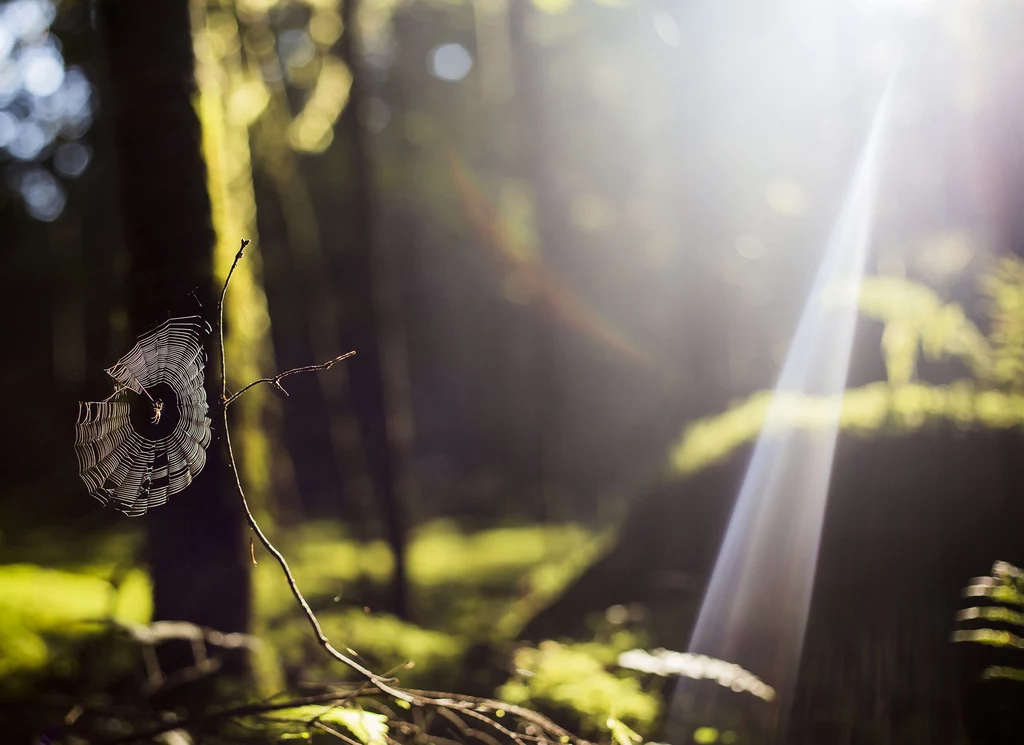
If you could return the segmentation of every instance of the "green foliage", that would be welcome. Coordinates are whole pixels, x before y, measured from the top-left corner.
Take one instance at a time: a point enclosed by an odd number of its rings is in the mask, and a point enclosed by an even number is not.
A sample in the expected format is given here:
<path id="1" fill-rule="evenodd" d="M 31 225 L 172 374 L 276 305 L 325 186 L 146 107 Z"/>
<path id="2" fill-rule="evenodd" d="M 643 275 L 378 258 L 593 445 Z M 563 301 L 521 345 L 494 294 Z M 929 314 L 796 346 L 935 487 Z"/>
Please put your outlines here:
<path id="1" fill-rule="evenodd" d="M 407 561 L 416 618 L 424 626 L 476 640 L 511 639 L 531 616 L 595 560 L 608 544 L 609 535 L 596 535 L 577 525 L 523 526 L 492 529 L 470 534 L 460 532 L 451 521 L 436 521 L 420 528 L 410 538 Z M 322 523 L 300 527 L 283 544 L 303 592 L 329 617 L 340 604 L 351 603 L 360 595 L 358 588 L 384 588 L 395 566 L 389 547 L 382 541 L 362 543 L 351 540 L 337 525 Z M 294 600 L 282 582 L 279 568 L 271 561 L 261 561 L 253 572 L 258 613 L 272 624 L 294 615 Z"/>
<path id="2" fill-rule="evenodd" d="M 982 680 L 1008 680 L 1018 682 L 1024 682 L 1024 669 L 1005 666 L 989 666 L 983 673 Z"/>
<path id="3" fill-rule="evenodd" d="M 1024 592 L 1021 588 L 1010 585 L 1001 585 L 992 588 L 990 592 L 992 599 L 998 602 L 1024 606 Z"/>
<path id="4" fill-rule="evenodd" d="M 982 276 L 979 282 L 981 290 L 991 301 L 989 312 L 991 323 L 989 338 L 993 347 L 993 377 L 996 383 L 1018 389 L 1024 387 L 1024 263 L 1014 259 L 1003 259 L 995 267 L 993 271 Z"/>
<path id="5" fill-rule="evenodd" d="M 931 423 L 946 422 L 962 428 L 980 427 L 1002 429 L 1024 425 L 1024 394 L 980 389 L 968 380 L 945 386 L 910 384 L 893 389 L 884 383 L 874 383 L 846 391 L 842 397 L 826 397 L 759 391 L 722 414 L 699 420 L 691 424 L 672 452 L 672 462 L 677 471 L 684 474 L 693 473 L 727 457 L 738 447 L 755 439 L 762 430 L 770 405 L 779 406 L 779 428 L 815 429 L 832 425 L 835 406 L 840 405 L 839 430 L 865 436 L 881 434 L 904 435 L 918 430 Z"/>
<path id="6" fill-rule="evenodd" d="M 889 383 L 895 387 L 910 383 L 915 375 L 919 350 L 932 360 L 940 360 L 949 357 L 960 358 L 980 380 L 987 378 L 992 367 L 991 354 L 988 342 L 959 304 L 945 304 L 935 291 L 919 283 L 898 277 L 875 276 L 863 278 L 860 299 L 860 310 L 865 316 L 882 321 L 885 325 L 882 342 Z"/>
<path id="7" fill-rule="evenodd" d="M 325 523 L 314 523 L 297 528 L 292 535 L 281 538 L 282 549 L 287 556 L 300 586 L 308 598 L 345 596 L 348 585 L 362 581 L 383 585 L 393 569 L 393 560 L 387 545 L 382 541 L 359 543 L 348 538 L 340 527 Z M 262 616 L 273 619 L 294 614 L 294 599 L 282 579 L 280 567 L 268 557 L 260 560 L 253 572 L 254 592 L 257 609 Z"/>
<path id="8" fill-rule="evenodd" d="M 1019 568 L 1005 562 L 999 561 L 994 563 L 991 576 L 973 584 L 964 591 L 967 597 L 986 596 L 995 604 L 963 608 L 957 615 L 958 626 L 963 623 L 973 625 L 981 620 L 1018 626 L 1024 625 L 1024 614 L 1004 605 L 1024 606 L 1024 572 Z M 1005 629 L 973 628 L 955 629 L 951 641 L 958 643 L 979 644 L 1008 650 L 1004 661 L 1015 661 L 1024 645 L 1024 638 Z M 980 676 L 982 681 L 997 680 L 1020 682 L 1024 680 L 1024 671 L 1018 667 L 996 664 L 987 666 Z"/>
<path id="9" fill-rule="evenodd" d="M 412 661 L 415 665 L 399 672 L 404 684 L 435 684 L 460 680 L 462 659 L 471 643 L 510 640 L 527 619 L 587 566 L 606 545 L 607 537 L 597 536 L 577 526 L 520 526 L 465 534 L 448 522 L 431 524 L 414 533 L 410 547 L 410 571 L 418 625 L 407 623 L 387 613 L 364 611 L 360 598 L 383 589 L 393 568 L 393 558 L 384 542 L 359 543 L 348 538 L 340 528 L 326 524 L 304 526 L 287 539 L 285 550 L 329 637 L 339 646 L 354 649 L 372 668 L 384 671 Z M 113 582 L 114 566 L 107 564 L 62 571 L 28 564 L 0 566 L 0 677 L 10 679 L 48 667 L 65 640 L 103 631 L 105 619 L 146 624 L 152 612 L 151 588 L 145 572 L 134 568 Z M 257 604 L 256 633 L 270 642 L 259 647 L 254 659 L 265 694 L 283 687 L 282 669 L 335 676 L 341 672 L 316 646 L 275 562 L 261 557 L 253 572 Z"/>
<path id="10" fill-rule="evenodd" d="M 377 613 L 369 614 L 360 609 L 346 609 L 339 612 L 319 614 L 321 624 L 326 635 L 338 645 L 354 650 L 375 669 L 385 671 L 412 662 L 413 666 L 398 674 L 406 686 L 454 676 L 467 642 L 456 635 L 420 627 L 387 614 Z M 322 654 L 310 635 L 308 621 L 303 617 L 296 616 L 281 627 L 271 630 L 270 640 L 279 650 L 287 666 L 304 668 L 310 674 L 336 677 L 340 671 L 336 663 Z"/>
<path id="11" fill-rule="evenodd" d="M 284 548 L 300 585 L 315 609 L 326 634 L 335 644 L 355 650 L 373 669 L 386 670 L 411 662 L 415 665 L 398 673 L 404 685 L 458 685 L 462 671 L 462 659 L 471 645 L 512 640 L 526 621 L 590 564 L 607 545 L 608 536 L 596 535 L 576 525 L 503 527 L 470 534 L 459 531 L 453 522 L 437 521 L 415 531 L 409 543 L 408 562 L 416 624 L 408 623 L 377 609 L 364 610 L 362 598 L 384 593 L 394 560 L 385 542 L 356 543 L 339 526 L 326 523 L 304 525 L 287 538 Z M 309 635 L 308 623 L 299 613 L 275 563 L 262 559 L 254 570 L 259 634 L 267 637 L 285 669 L 313 674 L 338 675 L 338 667 L 324 658 Z"/>
<path id="12" fill-rule="evenodd" d="M 471 586 L 504 585 L 511 579 L 517 579 L 550 557 L 552 546 L 558 546 L 559 555 L 585 549 L 594 537 L 584 528 L 574 525 L 548 526 L 523 526 L 491 529 L 469 534 L 460 531 L 451 521 L 439 520 L 418 528 L 410 538 L 408 553 L 410 579 L 415 586 L 428 588 L 452 584 Z M 354 542 L 337 523 L 307 523 L 295 529 L 284 541 L 302 585 L 310 594 L 336 592 L 340 583 L 364 580 L 384 584 L 393 572 L 394 560 L 385 541 Z M 258 564 L 256 573 L 269 575 L 256 581 L 276 586 L 280 584 L 277 567 L 270 560 Z"/>
<path id="13" fill-rule="evenodd" d="M 552 641 L 542 642 L 538 648 L 524 648 L 517 651 L 514 663 L 520 675 L 507 683 L 497 692 L 500 698 L 517 704 L 547 707 L 575 712 L 585 730 L 610 732 L 617 742 L 627 745 L 631 739 L 627 724 L 642 729 L 651 727 L 660 712 L 660 703 L 657 697 L 642 690 L 638 681 L 634 677 L 616 675 L 608 671 L 606 660 L 614 660 L 624 643 L 627 648 L 633 640 L 622 637 L 610 645 L 588 644 L 562 644 Z"/>
<path id="14" fill-rule="evenodd" d="M 479 586 L 498 583 L 503 584 L 510 579 L 522 577 L 526 571 L 540 565 L 551 557 L 551 547 L 558 546 L 559 555 L 584 547 L 592 535 L 583 528 L 575 525 L 551 526 L 523 526 L 493 529 L 471 534 L 460 532 L 450 521 L 435 521 L 417 532 L 410 544 L 409 551 L 410 574 L 415 584 L 423 586 L 435 586 L 452 583 Z"/>
<path id="15" fill-rule="evenodd" d="M 1024 613 L 1017 612 L 1001 606 L 987 606 L 968 609 L 971 614 L 970 618 L 976 618 L 984 620 L 1020 626 L 1024 626 Z"/>
<path id="16" fill-rule="evenodd" d="M 285 731 L 278 734 L 281 739 L 293 739 L 302 738 L 315 721 L 330 725 L 341 725 L 365 745 L 386 745 L 388 741 L 388 730 L 387 717 L 382 714 L 367 712 L 361 709 L 326 705 L 307 705 L 293 708 L 277 710 L 271 715 L 264 715 L 252 718 L 257 722 L 264 721 L 288 723 L 301 726 L 299 730 Z"/>
<path id="17" fill-rule="evenodd" d="M 611 734 L 613 742 L 617 745 L 634 745 L 643 741 L 643 737 L 634 731 L 619 720 L 610 716 L 606 723 L 606 725 Z"/>
<path id="18" fill-rule="evenodd" d="M 989 298 L 990 334 L 985 337 L 959 304 L 943 303 L 935 291 L 919 283 L 896 277 L 865 277 L 859 301 L 862 314 L 883 322 L 882 350 L 889 380 L 846 390 L 842 397 L 824 397 L 760 390 L 720 414 L 691 423 L 672 452 L 673 467 L 682 474 L 692 473 L 728 457 L 736 448 L 755 439 L 764 426 L 770 406 L 779 417 L 780 428 L 813 429 L 832 425 L 836 406 L 840 407 L 839 428 L 844 431 L 862 435 L 913 433 L 930 423 L 943 421 L 962 428 L 980 427 L 997 429 L 1024 426 L 1024 263 L 1015 259 L 1003 259 L 979 278 L 980 290 Z M 930 360 L 960 359 L 974 376 L 946 385 L 933 385 L 915 382 L 919 352 Z"/>
<path id="19" fill-rule="evenodd" d="M 960 631 L 954 636 L 954 640 L 981 644 L 994 647 L 1011 648 L 1024 648 L 1024 641 L 1021 637 L 1004 630 L 983 628 L 972 630 Z"/>
<path id="20" fill-rule="evenodd" d="M 0 566 L 0 679 L 7 679 L 15 674 L 40 670 L 53 661 L 52 636 L 75 637 L 103 630 L 102 622 L 111 619 L 123 622 L 147 623 L 152 612 L 150 587 L 146 576 L 139 570 L 130 571 L 117 589 L 108 581 L 95 575 L 48 569 L 29 564 Z"/>

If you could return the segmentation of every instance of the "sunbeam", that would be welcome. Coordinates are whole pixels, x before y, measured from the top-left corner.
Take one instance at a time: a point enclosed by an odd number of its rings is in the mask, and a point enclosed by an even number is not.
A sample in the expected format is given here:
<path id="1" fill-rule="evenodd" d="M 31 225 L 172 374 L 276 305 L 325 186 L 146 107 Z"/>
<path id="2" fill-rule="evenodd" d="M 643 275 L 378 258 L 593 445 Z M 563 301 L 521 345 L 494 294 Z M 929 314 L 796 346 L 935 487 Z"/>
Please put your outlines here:
<path id="1" fill-rule="evenodd" d="M 784 703 L 795 682 L 808 614 L 835 445 L 842 394 L 845 387 L 857 314 L 856 302 L 834 303 L 834 291 L 838 286 L 856 298 L 866 261 L 878 187 L 883 130 L 896 72 L 892 73 L 877 107 L 850 186 L 781 373 L 775 391 L 825 396 L 829 402 L 828 426 L 811 431 L 786 426 L 779 395 L 774 398 L 748 468 L 691 639 L 689 651 L 729 661 L 753 672 L 775 688 Z"/>

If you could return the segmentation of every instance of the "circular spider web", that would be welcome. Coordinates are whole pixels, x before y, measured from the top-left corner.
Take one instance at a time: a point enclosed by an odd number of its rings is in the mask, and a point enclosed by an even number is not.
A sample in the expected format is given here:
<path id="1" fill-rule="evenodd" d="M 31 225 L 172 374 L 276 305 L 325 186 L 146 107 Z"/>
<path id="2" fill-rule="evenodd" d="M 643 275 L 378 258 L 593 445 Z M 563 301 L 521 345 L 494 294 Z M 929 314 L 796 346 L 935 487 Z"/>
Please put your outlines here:
<path id="1" fill-rule="evenodd" d="M 142 515 L 150 508 L 166 503 L 168 497 L 185 489 L 206 464 L 206 448 L 212 439 L 204 381 L 205 355 L 202 338 L 211 328 L 198 316 L 170 319 L 141 337 L 126 355 L 106 371 L 116 382 L 115 393 L 103 402 L 80 402 L 75 444 L 80 476 L 93 497 L 132 517 Z"/>

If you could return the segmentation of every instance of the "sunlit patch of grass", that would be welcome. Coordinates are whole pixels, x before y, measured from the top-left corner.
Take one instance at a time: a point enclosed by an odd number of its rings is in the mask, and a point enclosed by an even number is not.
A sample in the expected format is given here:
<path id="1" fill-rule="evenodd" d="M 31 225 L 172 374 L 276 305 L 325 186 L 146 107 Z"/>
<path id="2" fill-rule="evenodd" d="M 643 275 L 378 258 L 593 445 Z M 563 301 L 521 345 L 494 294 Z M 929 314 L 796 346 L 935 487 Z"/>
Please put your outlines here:
<path id="1" fill-rule="evenodd" d="M 464 534 L 450 521 L 437 521 L 414 532 L 408 546 L 408 575 L 416 620 L 427 627 L 476 637 L 511 636 L 535 611 L 589 565 L 606 546 L 609 539 L 575 525 L 505 527 Z M 384 541 L 357 542 L 346 536 L 342 529 L 329 523 L 304 525 L 281 541 L 299 584 L 314 606 L 331 612 L 332 603 L 362 604 L 361 587 L 385 588 L 395 565 L 391 550 Z M 261 557 L 254 572 L 257 607 L 262 617 L 272 619 L 294 612 L 294 601 L 282 579 L 280 569 L 271 559 Z"/>
<path id="2" fill-rule="evenodd" d="M 524 591 L 508 607 L 495 627 L 495 633 L 500 638 L 515 638 L 522 627 L 588 568 L 612 544 L 613 534 L 609 531 L 600 535 L 584 534 L 577 536 L 579 542 L 562 555 L 536 564 L 521 582 Z"/>
<path id="3" fill-rule="evenodd" d="M 611 538 L 574 525 L 508 527 L 469 533 L 462 532 L 450 521 L 427 524 L 412 535 L 408 549 L 408 571 L 414 624 L 403 622 L 375 607 L 369 614 L 362 609 L 367 592 L 383 597 L 395 562 L 388 546 L 380 541 L 359 543 L 346 536 L 341 528 L 330 524 L 312 524 L 299 529 L 282 542 L 298 581 L 333 642 L 340 647 L 351 647 L 381 670 L 413 660 L 415 667 L 400 676 L 415 683 L 441 680 L 456 673 L 462 657 L 472 644 L 513 640 L 520 627 L 597 558 Z M 264 629 L 286 665 L 293 670 L 309 663 L 319 666 L 323 654 L 312 645 L 308 627 L 274 562 L 261 557 L 254 573 L 260 629 Z"/>
<path id="4" fill-rule="evenodd" d="M 451 523 L 439 522 L 428 526 L 417 535 L 410 547 L 409 568 L 416 607 L 430 623 L 478 639 L 511 639 L 527 621 L 592 562 L 607 546 L 608 536 L 597 535 L 577 525 L 528 526 L 502 528 L 467 534 L 458 532 Z"/>
<path id="5" fill-rule="evenodd" d="M 510 641 L 524 624 L 600 554 L 610 539 L 574 525 L 509 527 L 470 533 L 460 532 L 452 522 L 432 523 L 414 532 L 409 545 L 409 574 L 414 623 L 406 623 L 378 608 L 363 611 L 366 595 L 384 599 L 395 560 L 383 541 L 360 543 L 348 537 L 342 527 L 326 523 L 307 525 L 279 538 L 301 588 L 317 612 L 325 631 L 336 646 L 355 650 L 377 671 L 412 661 L 416 666 L 400 674 L 405 683 L 415 684 L 458 679 L 466 650 L 475 644 Z M 94 565 L 49 569 L 29 564 L 0 566 L 0 675 L 41 669 L 52 660 L 50 639 L 76 637 L 103 630 L 105 620 L 148 623 L 153 609 L 148 576 L 138 568 L 117 575 L 114 564 L 103 561 Z M 316 646 L 307 622 L 291 594 L 275 561 L 257 550 L 258 565 L 253 569 L 256 615 L 252 631 L 269 641 L 262 678 L 278 681 L 277 665 L 314 676 L 344 674 Z"/>
<path id="6" fill-rule="evenodd" d="M 403 621 L 389 614 L 367 613 L 363 609 L 349 608 L 319 615 L 323 631 L 336 647 L 350 655 L 355 654 L 363 663 L 380 672 L 385 672 L 412 662 L 410 666 L 395 673 L 405 685 L 415 685 L 453 678 L 466 647 L 466 639 L 442 631 L 427 629 Z M 270 640 L 280 652 L 284 665 L 293 671 L 301 669 L 303 679 L 329 680 L 352 675 L 346 668 L 340 666 L 318 649 L 305 618 L 297 616 L 284 621 L 270 632 Z"/>
<path id="7" fill-rule="evenodd" d="M 52 635 L 75 636 L 98 631 L 102 627 L 94 623 L 109 620 L 143 623 L 148 622 L 152 611 L 151 591 L 147 576 L 139 570 L 128 572 L 118 588 L 100 576 L 45 568 L 30 564 L 0 565 L 0 678 L 21 672 L 41 669 L 50 661 L 51 656 L 47 638 Z"/>
<path id="8" fill-rule="evenodd" d="M 453 522 L 437 520 L 418 531 L 410 544 L 409 555 L 410 576 L 414 584 L 421 586 L 434 586 L 444 584 L 467 584 L 476 586 L 506 582 L 512 578 L 518 578 L 527 570 L 548 561 L 559 558 L 584 546 L 592 536 L 586 529 L 575 525 L 537 526 L 521 526 L 492 529 L 469 534 L 459 531 Z"/>
<path id="9" fill-rule="evenodd" d="M 393 572 L 393 559 L 390 549 L 382 540 L 362 543 L 353 540 L 335 523 L 312 523 L 298 528 L 289 534 L 278 539 L 281 548 L 287 558 L 302 591 L 309 598 L 331 598 L 338 596 L 350 599 L 349 587 L 354 583 L 364 581 L 382 585 Z M 257 548 L 258 563 L 253 572 L 256 607 L 261 615 L 271 618 L 292 612 L 295 600 L 290 593 L 277 563 Z"/>

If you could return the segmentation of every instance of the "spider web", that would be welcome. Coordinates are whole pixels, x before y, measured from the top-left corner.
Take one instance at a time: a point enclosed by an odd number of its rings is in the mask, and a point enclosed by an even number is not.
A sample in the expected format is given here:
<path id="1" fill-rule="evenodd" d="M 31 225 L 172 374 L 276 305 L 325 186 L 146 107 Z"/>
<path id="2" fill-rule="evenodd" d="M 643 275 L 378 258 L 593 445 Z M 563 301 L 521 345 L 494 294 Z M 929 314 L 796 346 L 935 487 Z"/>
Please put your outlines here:
<path id="1" fill-rule="evenodd" d="M 201 337 L 210 331 L 209 325 L 198 316 L 169 319 L 140 338 L 135 346 L 113 366 L 104 371 L 116 381 L 115 393 L 103 402 L 80 402 L 75 444 L 80 476 L 93 497 L 129 516 L 140 516 L 150 508 L 164 504 L 170 496 L 187 488 L 206 463 L 206 449 L 211 440 L 211 425 L 204 383 L 205 354 Z M 149 390 L 155 388 L 172 391 L 173 399 L 164 402 L 161 418 L 167 417 L 168 432 L 148 437 L 132 419 L 133 406 L 153 405 Z M 135 399 L 128 391 L 144 397 Z"/>

